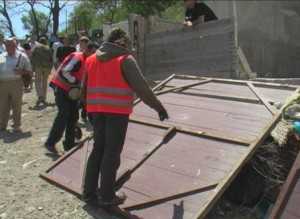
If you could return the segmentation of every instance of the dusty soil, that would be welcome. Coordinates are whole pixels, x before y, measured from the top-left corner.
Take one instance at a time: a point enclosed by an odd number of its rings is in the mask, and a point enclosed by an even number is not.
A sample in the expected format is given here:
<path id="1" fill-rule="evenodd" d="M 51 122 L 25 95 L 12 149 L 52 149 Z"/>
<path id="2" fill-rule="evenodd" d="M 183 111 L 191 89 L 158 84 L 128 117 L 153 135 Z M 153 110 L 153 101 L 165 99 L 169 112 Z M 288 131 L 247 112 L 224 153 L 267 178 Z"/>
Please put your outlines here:
<path id="1" fill-rule="evenodd" d="M 100 216 L 101 212 L 93 212 L 85 207 L 82 202 L 72 195 L 46 182 L 39 177 L 39 173 L 44 171 L 54 162 L 51 158 L 45 155 L 43 144 L 46 139 L 56 111 L 55 106 L 48 106 L 47 108 L 38 110 L 33 109 L 36 99 L 35 90 L 30 93 L 26 93 L 23 99 L 24 103 L 22 117 L 23 127 L 23 134 L 15 134 L 9 133 L 1 134 L 0 139 L 0 219 L 45 219 L 50 218 L 71 219 L 90 218 L 109 219 L 112 217 Z M 54 100 L 51 90 L 49 90 L 49 102 L 53 104 Z M 61 148 L 61 143 L 57 146 Z"/>

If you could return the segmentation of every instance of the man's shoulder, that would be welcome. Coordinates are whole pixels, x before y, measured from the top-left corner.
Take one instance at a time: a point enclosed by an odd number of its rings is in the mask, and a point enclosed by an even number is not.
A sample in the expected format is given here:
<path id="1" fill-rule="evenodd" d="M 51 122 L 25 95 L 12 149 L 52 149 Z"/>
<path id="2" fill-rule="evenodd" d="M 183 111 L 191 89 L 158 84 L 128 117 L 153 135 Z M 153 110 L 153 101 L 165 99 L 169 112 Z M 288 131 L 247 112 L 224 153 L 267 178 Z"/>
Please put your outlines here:
<path id="1" fill-rule="evenodd" d="M 24 62 L 30 62 L 29 59 L 29 58 L 24 52 L 18 51 L 16 53 L 16 58 L 18 59 L 22 59 L 19 61 Z"/>
<path id="2" fill-rule="evenodd" d="M 92 55 L 86 58 L 85 63 L 89 63 L 93 62 L 97 60 L 97 58 L 96 54 L 92 54 Z"/>

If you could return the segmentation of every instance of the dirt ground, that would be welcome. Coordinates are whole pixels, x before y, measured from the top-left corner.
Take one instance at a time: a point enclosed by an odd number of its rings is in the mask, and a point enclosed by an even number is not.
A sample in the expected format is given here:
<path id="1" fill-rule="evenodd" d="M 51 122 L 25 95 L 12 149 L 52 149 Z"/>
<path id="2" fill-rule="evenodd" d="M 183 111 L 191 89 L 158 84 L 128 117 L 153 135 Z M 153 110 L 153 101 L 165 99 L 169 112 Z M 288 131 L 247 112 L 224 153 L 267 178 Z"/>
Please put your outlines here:
<path id="1" fill-rule="evenodd" d="M 13 134 L 10 132 L 0 134 L 0 219 L 53 219 L 57 218 L 62 219 L 89 219 L 93 218 L 102 219 L 114 219 L 115 217 L 108 216 L 100 210 L 96 211 L 88 208 L 78 199 L 72 195 L 48 183 L 39 177 L 39 174 L 45 171 L 54 161 L 46 155 L 43 146 L 48 134 L 51 125 L 56 112 L 56 108 L 53 104 L 43 109 L 34 109 L 36 98 L 35 91 L 33 90 L 29 93 L 25 93 L 23 100 L 22 126 L 23 130 L 23 134 Z M 245 216 L 240 217 L 238 216 L 218 214 L 210 217 L 214 219 L 225 218 L 232 219 L 249 218 Z M 55 101 L 51 90 L 49 89 L 48 102 L 52 103 Z M 57 147 L 62 150 L 60 143 Z M 89 134 L 85 131 L 85 135 Z"/>
<path id="2" fill-rule="evenodd" d="M 35 104 L 36 98 L 34 89 L 31 93 L 26 93 L 23 99 L 24 103 L 23 107 L 22 120 L 23 134 L 19 134 L 5 133 L 0 135 L 0 219 L 45 219 L 49 218 L 53 219 L 57 218 L 64 219 L 79 219 L 83 218 L 87 219 L 91 218 L 108 219 L 113 217 L 99 216 L 100 212 L 94 212 L 86 208 L 82 202 L 72 195 L 46 182 L 39 177 L 39 173 L 43 172 L 52 164 L 53 160 L 49 157 L 45 155 L 45 151 L 42 145 L 45 141 L 56 111 L 55 106 L 48 106 L 47 108 L 38 110 L 33 108 Z M 49 88 L 49 102 L 53 103 L 54 99 L 51 91 Z"/>

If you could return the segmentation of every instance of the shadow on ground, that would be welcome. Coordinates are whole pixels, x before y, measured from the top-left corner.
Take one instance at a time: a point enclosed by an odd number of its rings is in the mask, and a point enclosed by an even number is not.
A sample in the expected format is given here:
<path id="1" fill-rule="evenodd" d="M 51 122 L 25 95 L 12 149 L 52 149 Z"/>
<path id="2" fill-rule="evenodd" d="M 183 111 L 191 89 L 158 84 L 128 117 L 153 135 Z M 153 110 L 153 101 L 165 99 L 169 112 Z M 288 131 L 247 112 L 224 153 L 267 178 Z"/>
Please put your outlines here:
<path id="1" fill-rule="evenodd" d="M 32 137 L 32 133 L 30 131 L 28 132 L 22 132 L 18 133 L 12 132 L 5 131 L 7 132 L 1 132 L 0 135 L 0 139 L 3 139 L 3 142 L 6 143 L 13 143 L 18 141 L 24 139 Z"/>
<path id="2" fill-rule="evenodd" d="M 57 105 L 54 103 L 46 103 L 48 104 L 40 105 L 36 105 L 33 107 L 29 107 L 29 110 L 34 111 L 41 111 L 47 108 L 48 107 L 54 107 Z"/>
<path id="3" fill-rule="evenodd" d="M 140 217 L 139 217 L 128 212 L 122 212 L 118 207 L 114 208 L 114 211 L 110 210 L 105 210 L 100 208 L 96 208 L 86 205 L 83 208 L 87 213 L 95 219 L 145 219 Z"/>

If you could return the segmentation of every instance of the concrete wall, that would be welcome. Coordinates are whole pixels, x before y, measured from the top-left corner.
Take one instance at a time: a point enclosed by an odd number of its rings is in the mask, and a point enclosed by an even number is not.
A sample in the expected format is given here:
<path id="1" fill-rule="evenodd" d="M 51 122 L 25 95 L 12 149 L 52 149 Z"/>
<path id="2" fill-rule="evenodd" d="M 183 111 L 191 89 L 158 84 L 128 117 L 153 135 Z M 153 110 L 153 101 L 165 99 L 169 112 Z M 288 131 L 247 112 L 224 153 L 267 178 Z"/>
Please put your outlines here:
<path id="1" fill-rule="evenodd" d="M 148 30 L 155 29 L 156 31 L 154 32 L 146 33 L 145 37 L 144 54 L 144 69 L 147 77 L 157 78 L 175 73 L 178 74 L 187 74 L 201 76 L 205 76 L 229 78 L 237 77 L 236 73 L 237 57 L 234 36 L 234 29 L 232 19 L 225 19 L 217 21 L 198 25 L 197 27 L 191 28 L 184 28 L 183 25 L 171 26 L 159 24 L 163 22 L 156 22 L 155 28 L 152 28 L 148 26 Z M 166 32 L 164 28 L 168 28 Z M 160 27 L 158 32 L 157 27 Z"/>
<path id="2" fill-rule="evenodd" d="M 209 6 L 213 9 L 219 18 L 224 18 L 233 17 L 234 13 L 234 3 L 236 4 L 237 18 L 239 44 L 242 48 L 248 60 L 253 71 L 257 72 L 259 76 L 264 77 L 268 76 L 279 77 L 299 77 L 300 69 L 300 27 L 300 1 L 289 0 L 281 1 L 259 1 L 255 0 L 247 1 L 225 1 L 206 1 Z"/>

